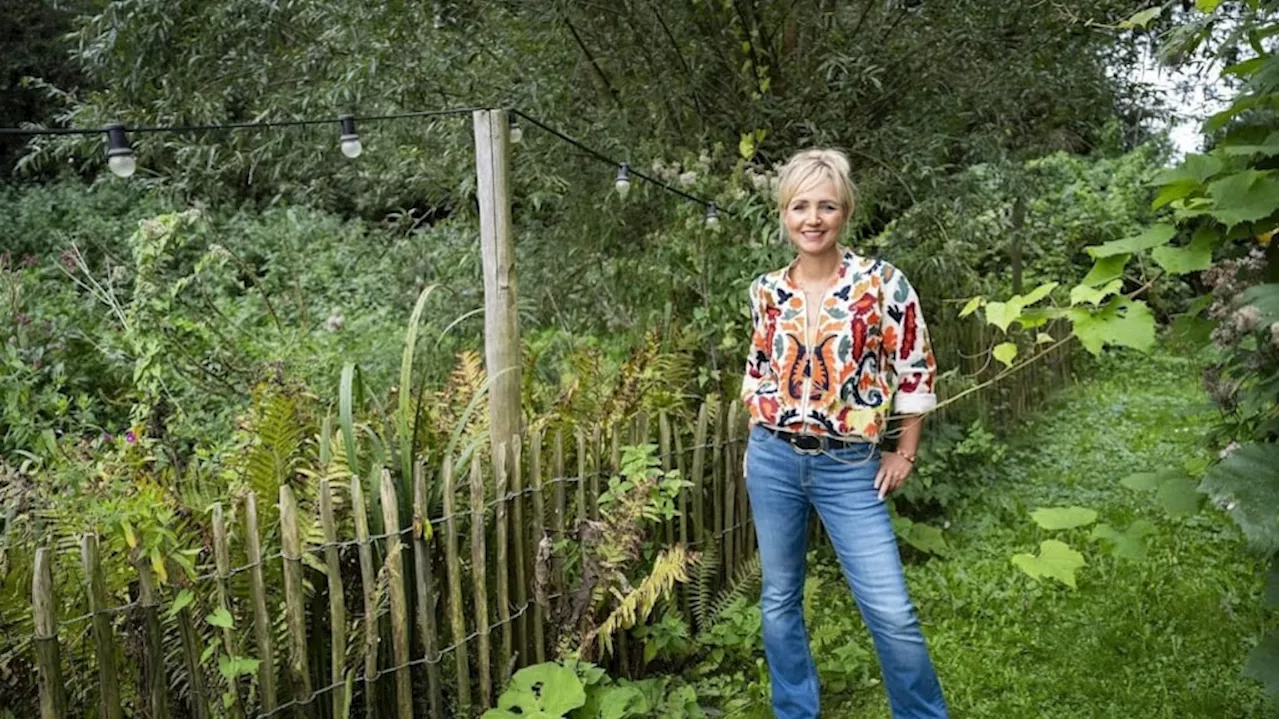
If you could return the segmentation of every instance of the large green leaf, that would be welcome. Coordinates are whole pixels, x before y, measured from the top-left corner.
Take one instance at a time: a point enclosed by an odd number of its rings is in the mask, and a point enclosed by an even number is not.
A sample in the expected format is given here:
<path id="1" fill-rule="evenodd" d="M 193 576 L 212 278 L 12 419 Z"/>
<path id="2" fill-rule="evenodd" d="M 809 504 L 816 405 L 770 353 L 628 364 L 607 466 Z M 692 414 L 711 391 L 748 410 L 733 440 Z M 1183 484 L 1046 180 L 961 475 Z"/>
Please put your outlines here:
<path id="1" fill-rule="evenodd" d="M 1175 519 L 1187 517 L 1199 511 L 1203 499 L 1197 491 L 1196 481 L 1180 473 L 1170 477 L 1163 482 L 1156 491 L 1156 498 L 1169 516 Z"/>
<path id="2" fill-rule="evenodd" d="M 1058 540 L 1046 540 L 1040 543 L 1040 552 L 1038 556 L 1025 553 L 1020 553 L 1013 556 L 1011 561 L 1028 575 L 1036 579 L 1047 577 L 1054 579 L 1072 588 L 1076 588 L 1076 571 L 1086 564 L 1083 555 Z"/>
<path id="3" fill-rule="evenodd" d="M 1146 537 L 1155 532 L 1155 526 L 1147 520 L 1140 519 L 1134 521 L 1124 531 L 1120 531 L 1108 524 L 1100 523 L 1093 528 L 1090 537 L 1096 541 L 1103 541 L 1111 547 L 1111 553 L 1114 557 L 1135 561 L 1143 561 L 1147 555 Z"/>
<path id="4" fill-rule="evenodd" d="M 1240 447 L 1210 469 L 1200 485 L 1200 490 L 1206 494 L 1218 505 L 1223 507 L 1242 529 L 1249 543 L 1263 552 L 1275 553 L 1279 546 L 1277 532 L 1278 490 L 1277 445 L 1273 443 L 1247 445 Z"/>
<path id="5" fill-rule="evenodd" d="M 1090 255 L 1096 258 L 1107 257 L 1146 250 L 1165 244 L 1176 235 L 1176 230 L 1172 225 L 1164 224 L 1157 224 L 1148 228 L 1141 234 L 1105 243 L 1098 246 L 1093 246 L 1085 248 Z"/>
<path id="6" fill-rule="evenodd" d="M 1096 521 L 1098 514 L 1095 510 L 1078 506 L 1062 507 L 1040 508 L 1032 512 L 1033 521 L 1042 528 L 1050 530 L 1062 530 L 1086 526 Z"/>
<path id="7" fill-rule="evenodd" d="M 1131 256 L 1130 253 L 1098 258 L 1094 265 L 1082 280 L 1081 284 L 1094 287 L 1104 285 L 1122 277 L 1123 271 Z"/>
<path id="8" fill-rule="evenodd" d="M 1277 210 L 1280 187 L 1274 174 L 1255 170 L 1250 170 L 1236 173 L 1209 184 L 1208 192 L 1214 203 L 1211 215 L 1228 226 L 1262 219 L 1274 214 Z"/>
<path id="9" fill-rule="evenodd" d="M 1240 296 L 1241 305 L 1251 305 L 1262 311 L 1261 321 L 1268 325 L 1280 319 L 1280 287 L 1276 284 L 1263 284 L 1247 288 Z"/>
<path id="10" fill-rule="evenodd" d="M 1005 331 L 1011 323 L 1019 319 L 1025 308 L 1038 302 L 1047 297 L 1058 285 L 1057 281 L 1043 284 L 1025 295 L 1015 295 L 1005 302 L 987 302 L 984 307 L 984 311 L 987 321 Z"/>
<path id="11" fill-rule="evenodd" d="M 1186 155 L 1180 165 L 1160 173 L 1151 181 L 1155 184 L 1166 185 L 1183 182 L 1190 182 L 1201 185 L 1223 170 L 1225 164 L 1219 159 L 1209 155 L 1194 153 Z"/>
<path id="12" fill-rule="evenodd" d="M 1277 636 L 1275 632 L 1269 632 L 1262 637 L 1259 642 L 1249 654 L 1242 672 L 1245 676 L 1252 678 L 1262 683 L 1270 695 L 1276 696 L 1278 687 Z"/>
<path id="13" fill-rule="evenodd" d="M 1123 284 L 1122 280 L 1116 279 L 1099 288 L 1095 288 L 1083 283 L 1072 288 L 1070 294 L 1071 305 L 1085 303 L 1097 305 L 1108 296 L 1118 293 L 1122 288 Z"/>
<path id="14" fill-rule="evenodd" d="M 1254 155 L 1275 156 L 1280 153 L 1280 144 L 1278 140 L 1280 136 L 1277 132 L 1272 132 L 1260 144 L 1248 143 L 1233 144 L 1225 143 L 1217 147 L 1215 151 L 1232 156 L 1250 156 Z M 1254 58 L 1247 62 L 1261 62 L 1264 58 Z"/>
<path id="15" fill-rule="evenodd" d="M 1073 332 L 1088 351 L 1095 355 L 1100 354 L 1103 347 L 1109 345 L 1130 347 L 1146 352 L 1153 346 L 1155 337 L 1155 322 L 1153 313 L 1143 301 L 1116 296 L 1103 309 L 1072 308 L 1067 310 L 1067 314 L 1073 325 Z"/>
<path id="16" fill-rule="evenodd" d="M 1182 274 L 1207 270 L 1211 264 L 1215 234 L 1211 231 L 1200 231 L 1195 234 L 1190 244 L 1184 247 L 1161 246 L 1152 249 L 1152 258 L 1167 272 L 1173 274 Z"/>
<path id="17" fill-rule="evenodd" d="M 509 716 L 527 717 L 542 716 L 559 718 L 586 703 L 586 696 L 582 681 L 572 670 L 556 663 L 548 662 L 527 667 L 516 673 L 512 678 L 509 686 L 499 698 L 497 708 L 501 713 L 488 712 L 484 716 L 489 719 L 505 718 Z"/>
<path id="18" fill-rule="evenodd" d="M 992 356 L 1007 367 L 1011 367 L 1018 353 L 1018 349 L 1016 344 L 1012 342 L 1003 342 L 992 349 Z"/>

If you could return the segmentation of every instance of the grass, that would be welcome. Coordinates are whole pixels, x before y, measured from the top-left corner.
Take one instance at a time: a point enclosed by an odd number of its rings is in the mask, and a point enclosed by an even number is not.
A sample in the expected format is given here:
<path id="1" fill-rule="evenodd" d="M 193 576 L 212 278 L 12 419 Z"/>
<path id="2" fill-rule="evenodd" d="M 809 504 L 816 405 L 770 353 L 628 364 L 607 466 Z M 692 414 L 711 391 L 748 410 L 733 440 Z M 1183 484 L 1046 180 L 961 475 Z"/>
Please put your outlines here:
<path id="1" fill-rule="evenodd" d="M 1171 519 L 1149 496 L 1119 486 L 1120 478 L 1205 457 L 1201 432 L 1213 416 L 1198 385 L 1198 374 L 1192 362 L 1171 356 L 1131 356 L 1105 361 L 1100 374 L 1065 390 L 1010 440 L 1010 451 L 998 478 L 956 504 L 945 533 L 953 551 L 945 558 L 911 563 L 907 579 L 954 717 L 1274 717 L 1277 705 L 1257 684 L 1239 675 L 1243 660 L 1262 628 L 1276 619 L 1262 601 L 1265 567 L 1261 559 L 1246 552 L 1236 527 L 1213 507 L 1182 520 Z M 824 717 L 889 717 L 887 703 L 869 654 L 872 646 L 829 555 L 822 552 L 812 574 L 826 606 L 814 616 L 813 634 L 831 634 L 836 622 L 870 665 L 847 670 L 851 680 L 844 691 L 824 691 Z M 1122 528 L 1140 517 L 1155 524 L 1145 561 L 1114 558 L 1089 537 L 1089 528 L 1052 532 L 1037 528 L 1029 514 L 1038 507 L 1073 505 L 1097 509 L 1100 521 Z M 1087 564 L 1077 572 L 1077 589 L 1026 576 L 1009 562 L 1013 553 L 1032 552 L 1047 538 L 1060 539 L 1084 554 Z"/>

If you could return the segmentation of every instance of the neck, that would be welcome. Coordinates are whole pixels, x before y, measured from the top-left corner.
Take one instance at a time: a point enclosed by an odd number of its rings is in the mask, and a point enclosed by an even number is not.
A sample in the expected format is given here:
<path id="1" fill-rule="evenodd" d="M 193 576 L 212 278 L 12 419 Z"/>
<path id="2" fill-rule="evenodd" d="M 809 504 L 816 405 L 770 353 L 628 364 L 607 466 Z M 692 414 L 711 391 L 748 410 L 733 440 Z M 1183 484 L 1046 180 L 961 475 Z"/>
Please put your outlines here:
<path id="1" fill-rule="evenodd" d="M 825 281 L 833 275 L 841 262 L 843 253 L 838 245 L 834 245 L 827 251 L 818 255 L 801 253 L 794 269 L 793 276 L 796 281 L 803 282 L 818 282 Z"/>

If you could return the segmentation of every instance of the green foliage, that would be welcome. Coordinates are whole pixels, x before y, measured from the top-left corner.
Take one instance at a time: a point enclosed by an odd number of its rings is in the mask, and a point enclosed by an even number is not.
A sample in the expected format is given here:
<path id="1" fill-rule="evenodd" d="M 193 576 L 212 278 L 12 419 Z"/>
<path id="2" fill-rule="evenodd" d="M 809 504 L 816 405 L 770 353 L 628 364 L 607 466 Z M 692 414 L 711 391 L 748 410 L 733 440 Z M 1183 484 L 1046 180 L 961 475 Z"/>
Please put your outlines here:
<path id="1" fill-rule="evenodd" d="M 1053 578 L 1075 590 L 1076 586 L 1076 571 L 1085 565 L 1084 556 L 1058 540 L 1045 540 L 1040 543 L 1040 550 L 1038 555 L 1023 553 L 1014 554 L 1011 560 L 1014 565 L 1033 578 Z"/>
<path id="2" fill-rule="evenodd" d="M 622 719 L 646 717 L 662 717 L 666 719 L 701 719 L 705 716 L 691 687 L 665 677 L 636 681 L 609 678 L 602 668 L 577 660 L 564 663 L 544 663 L 524 668 L 517 672 L 499 698 L 497 707 L 486 711 L 482 719 L 508 719 L 514 717 L 525 719 Z"/>
<path id="3" fill-rule="evenodd" d="M 1094 510 L 1078 506 L 1064 507 L 1040 508 L 1031 513 L 1033 521 L 1042 528 L 1050 530 L 1061 530 L 1087 526 L 1095 522 L 1098 515 Z"/>

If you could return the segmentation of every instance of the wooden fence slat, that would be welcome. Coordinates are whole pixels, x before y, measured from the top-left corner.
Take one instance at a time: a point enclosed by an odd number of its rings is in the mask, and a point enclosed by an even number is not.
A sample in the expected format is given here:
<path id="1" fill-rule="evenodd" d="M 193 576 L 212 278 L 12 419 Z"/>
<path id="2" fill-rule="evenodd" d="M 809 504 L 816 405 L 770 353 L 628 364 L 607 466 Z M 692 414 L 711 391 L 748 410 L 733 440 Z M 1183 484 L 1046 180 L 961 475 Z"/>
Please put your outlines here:
<path id="1" fill-rule="evenodd" d="M 710 489 L 712 504 L 712 525 L 709 540 L 720 543 L 720 565 L 719 574 L 722 580 L 726 573 L 729 558 L 725 555 L 726 546 L 723 541 L 725 528 L 723 499 L 724 465 L 724 407 L 718 396 L 712 396 L 710 401 L 714 403 L 715 413 L 713 429 L 713 439 L 709 448 L 710 480 Z"/>
<path id="2" fill-rule="evenodd" d="M 514 569 L 514 595 L 515 606 L 520 607 L 521 612 L 516 621 L 518 661 L 517 666 L 526 665 L 531 652 L 530 648 L 529 625 L 530 614 L 526 610 L 529 599 L 527 565 L 529 557 L 526 527 L 524 513 L 525 497 L 522 464 L 522 449 L 520 435 L 514 435 L 510 447 L 510 463 L 512 482 L 512 491 L 516 497 L 513 508 L 512 523 L 515 556 Z"/>
<path id="3" fill-rule="evenodd" d="M 705 539 L 704 510 L 704 473 L 709 412 L 708 402 L 704 402 L 699 411 L 695 430 L 691 473 L 693 485 L 692 489 L 693 501 L 692 513 L 693 517 L 693 542 L 697 544 L 701 550 L 707 549 L 703 545 Z"/>
<path id="4" fill-rule="evenodd" d="M 104 719 L 123 719 L 116 662 L 116 653 L 110 617 L 106 613 L 106 593 L 99 553 L 98 540 L 95 535 L 87 533 L 82 537 L 81 548 L 82 564 L 86 581 L 86 591 L 89 609 L 93 616 L 92 621 L 98 669 L 100 713 Z"/>
<path id="5" fill-rule="evenodd" d="M 212 523 L 214 553 L 216 572 L 216 608 L 231 614 L 229 581 L 231 573 L 230 546 L 222 503 L 217 503 L 213 506 Z M 243 719 L 245 715 L 244 700 L 241 689 L 241 680 L 237 678 L 228 683 L 228 689 L 232 694 L 231 716 L 235 719 Z M 233 627 L 224 627 L 221 631 L 224 652 L 229 656 L 239 656 L 238 642 Z"/>
<path id="6" fill-rule="evenodd" d="M 495 585 L 497 609 L 501 631 L 499 667 L 500 686 L 506 686 L 510 678 L 514 659 L 512 626 L 509 590 L 509 563 L 508 498 L 507 444 L 503 442 L 498 444 L 493 461 L 496 509 L 495 514 Z"/>
<path id="7" fill-rule="evenodd" d="M 373 717 L 376 713 L 376 698 L 378 667 L 378 650 L 379 634 L 375 596 L 376 577 L 373 565 L 373 553 L 370 538 L 368 515 L 361 478 L 354 474 L 351 479 L 351 499 L 359 559 L 364 617 L 364 662 L 363 675 L 365 680 L 364 697 L 366 717 Z"/>
<path id="8" fill-rule="evenodd" d="M 590 446 L 592 473 L 590 479 L 590 497 L 589 506 L 591 520 L 599 520 L 599 499 L 601 492 L 601 486 L 603 469 L 600 461 L 601 453 L 601 429 L 598 424 L 593 428 Z"/>
<path id="9" fill-rule="evenodd" d="M 285 590 L 285 609 L 290 648 L 288 666 L 293 695 L 299 709 L 298 714 L 304 716 L 309 713 L 310 705 L 313 698 L 307 649 L 305 607 L 307 601 L 303 584 L 302 561 L 301 557 L 302 547 L 297 506 L 292 488 L 283 484 L 279 491 L 281 550 Z"/>
<path id="10" fill-rule="evenodd" d="M 554 441 L 552 475 L 554 503 L 554 525 L 552 542 L 558 542 L 566 539 L 566 496 L 563 445 L 563 436 L 561 431 L 557 430 Z M 569 600 L 565 565 L 563 556 L 552 556 L 555 595 L 559 594 L 557 616 L 565 616 L 565 608 Z"/>
<path id="11" fill-rule="evenodd" d="M 36 550 L 32 586 L 32 599 L 35 634 L 34 642 L 36 650 L 38 669 L 38 688 L 41 719 L 63 719 L 66 715 L 65 689 L 62 676 L 60 651 L 57 635 L 56 604 L 52 574 L 52 555 L 47 548 L 41 547 Z"/>
<path id="12" fill-rule="evenodd" d="M 672 469 L 670 421 L 664 410 L 659 415 L 659 449 L 660 465 L 664 474 Z M 674 520 L 666 520 L 663 524 L 663 530 L 665 542 L 668 546 L 674 544 L 675 537 L 674 526 Z"/>
<path id="13" fill-rule="evenodd" d="M 576 497 L 577 501 L 576 516 L 580 524 L 592 515 L 587 506 L 587 485 L 588 481 L 586 473 L 587 469 L 587 438 L 584 432 L 580 428 L 575 431 L 577 453 L 577 470 Z"/>
<path id="14" fill-rule="evenodd" d="M 167 719 L 169 715 L 167 699 L 167 682 L 164 663 L 163 636 L 159 616 L 159 602 L 148 557 L 139 557 L 135 564 L 139 580 L 139 608 L 144 629 L 144 639 L 143 643 L 144 663 L 143 672 L 146 701 L 152 719 Z"/>
<path id="15" fill-rule="evenodd" d="M 398 503 L 395 488 L 390 472 L 384 468 L 381 475 L 380 497 L 386 538 L 385 566 L 388 571 L 388 590 L 390 602 L 393 658 L 395 662 L 396 695 L 399 719 L 413 719 L 413 700 L 410 668 L 409 645 L 410 635 L 404 581 L 403 545 L 398 514 Z"/>
<path id="16" fill-rule="evenodd" d="M 457 683 L 457 704 L 455 716 L 470 717 L 472 704 L 468 655 L 466 643 L 466 630 L 463 612 L 462 579 L 462 564 L 459 556 L 455 510 L 455 487 L 451 458 L 446 456 L 442 465 L 443 483 L 443 511 L 445 518 L 445 534 L 446 558 L 449 592 L 449 610 L 453 642 Z"/>
<path id="17" fill-rule="evenodd" d="M 209 702 L 203 672 L 200 666 L 201 646 L 195 628 L 190 606 L 181 608 L 177 615 L 177 621 L 185 669 L 188 677 L 189 704 L 192 710 L 190 715 L 198 719 L 208 719 L 210 712 Z"/>
<path id="18" fill-rule="evenodd" d="M 477 658 L 481 709 L 488 709 L 492 704 L 492 687 L 487 579 L 485 524 L 485 487 L 478 455 L 473 455 L 470 468 L 471 550 L 475 624 L 477 635 Z"/>
<path id="19" fill-rule="evenodd" d="M 245 495 L 246 551 L 250 568 L 251 596 L 254 618 L 254 629 L 259 661 L 258 673 L 261 710 L 266 713 L 273 712 L 277 709 L 278 703 L 275 675 L 275 661 L 270 618 L 267 610 L 256 496 L 252 491 Z"/>
<path id="20" fill-rule="evenodd" d="M 690 548 L 690 528 L 689 521 L 691 488 L 679 492 L 678 500 L 677 534 L 680 542 L 685 548 Z M 673 436 L 673 441 L 675 452 L 675 466 L 682 479 L 690 480 L 690 475 L 686 472 L 687 466 L 681 431 L 674 431 Z M 688 626 L 695 627 L 690 594 L 692 588 L 690 583 L 681 583 L 679 590 L 679 602 Z"/>
<path id="21" fill-rule="evenodd" d="M 621 477 L 621 440 L 624 426 L 622 422 L 617 422 L 612 429 L 610 456 L 610 470 Z M 618 671 L 621 676 L 629 677 L 628 658 L 629 648 L 627 630 L 623 629 L 617 633 L 615 654 L 618 662 Z"/>
<path id="22" fill-rule="evenodd" d="M 545 501 L 541 467 L 542 445 L 542 431 L 537 429 L 531 437 L 530 478 L 533 488 L 533 533 L 531 547 L 536 552 L 546 535 Z M 539 603 L 534 606 L 533 627 L 534 658 L 537 663 L 546 662 L 545 614 L 548 608 Z"/>
<path id="23" fill-rule="evenodd" d="M 737 476 L 740 472 L 740 466 L 737 461 L 736 439 L 738 434 L 737 423 L 739 407 L 737 401 L 730 401 L 725 431 L 724 460 L 722 471 L 724 496 L 723 501 L 723 534 L 724 558 L 723 569 L 725 586 L 732 582 L 739 556 L 736 544 L 738 533 L 734 527 L 736 502 Z"/>
<path id="24" fill-rule="evenodd" d="M 329 479 L 322 479 L 319 485 L 320 513 L 325 546 L 325 557 L 330 615 L 329 649 L 330 653 L 330 684 L 340 684 L 345 678 L 346 641 L 346 612 L 337 536 L 337 528 L 333 505 L 333 489 Z M 346 705 L 344 691 L 330 691 L 333 717 L 341 717 Z"/>
<path id="25" fill-rule="evenodd" d="M 435 585 L 434 564 L 431 549 L 432 538 L 425 468 L 421 461 L 414 465 L 414 501 L 413 526 L 416 596 L 416 612 L 420 641 L 423 648 L 428 682 L 428 698 L 429 716 L 435 719 L 444 717 L 437 638 L 438 634 L 436 618 L 437 590 Z"/>

